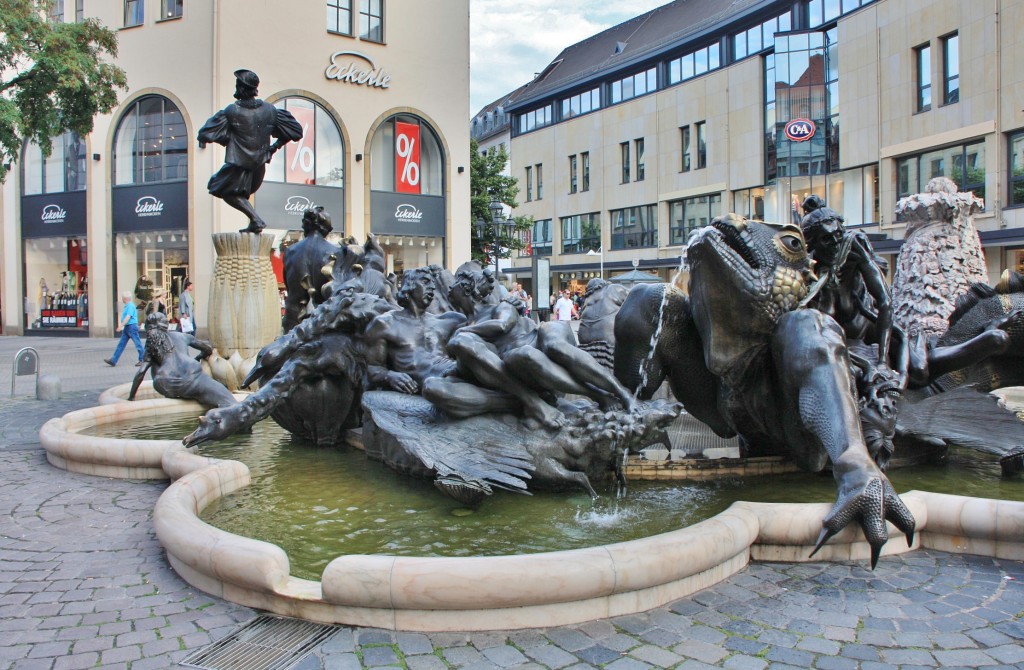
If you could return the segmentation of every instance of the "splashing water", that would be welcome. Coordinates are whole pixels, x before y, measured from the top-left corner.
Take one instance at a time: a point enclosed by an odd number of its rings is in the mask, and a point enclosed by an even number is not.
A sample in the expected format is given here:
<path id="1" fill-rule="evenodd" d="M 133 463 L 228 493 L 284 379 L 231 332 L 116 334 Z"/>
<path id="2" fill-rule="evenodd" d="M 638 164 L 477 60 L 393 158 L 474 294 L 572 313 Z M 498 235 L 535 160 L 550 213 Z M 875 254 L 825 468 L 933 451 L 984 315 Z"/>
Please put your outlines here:
<path id="1" fill-rule="evenodd" d="M 608 509 L 600 509 L 593 507 L 587 509 L 577 508 L 574 520 L 581 526 L 609 529 L 618 527 L 633 520 L 637 515 L 635 510 L 630 508 L 621 509 L 617 501 Z"/>

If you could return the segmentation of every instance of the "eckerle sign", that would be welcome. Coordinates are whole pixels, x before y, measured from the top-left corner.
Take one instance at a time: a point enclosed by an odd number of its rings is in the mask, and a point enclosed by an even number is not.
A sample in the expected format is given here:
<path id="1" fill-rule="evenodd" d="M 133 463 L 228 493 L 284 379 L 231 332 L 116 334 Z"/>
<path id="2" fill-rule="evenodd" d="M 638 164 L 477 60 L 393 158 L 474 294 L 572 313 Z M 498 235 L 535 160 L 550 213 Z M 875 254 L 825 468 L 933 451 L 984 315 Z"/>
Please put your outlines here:
<path id="1" fill-rule="evenodd" d="M 326 69 L 324 74 L 327 79 L 375 88 L 389 89 L 390 76 L 384 73 L 383 69 L 379 69 L 370 57 L 356 51 L 338 51 L 332 54 L 329 65 Z"/>
<path id="2" fill-rule="evenodd" d="M 143 196 L 138 199 L 135 209 L 135 213 L 141 217 L 157 216 L 161 216 L 164 208 L 163 202 L 152 196 Z"/>
<path id="3" fill-rule="evenodd" d="M 404 203 L 397 206 L 394 215 L 396 220 L 414 222 L 419 222 L 423 217 L 423 212 L 413 205 Z"/>
<path id="4" fill-rule="evenodd" d="M 61 224 L 65 222 L 67 213 L 65 209 L 55 204 L 48 204 L 42 210 L 40 218 L 44 224 Z"/>
<path id="5" fill-rule="evenodd" d="M 302 216 L 306 210 L 318 206 L 315 202 L 304 196 L 300 195 L 292 195 L 287 198 L 284 207 L 284 211 L 288 214 L 294 216 Z"/>

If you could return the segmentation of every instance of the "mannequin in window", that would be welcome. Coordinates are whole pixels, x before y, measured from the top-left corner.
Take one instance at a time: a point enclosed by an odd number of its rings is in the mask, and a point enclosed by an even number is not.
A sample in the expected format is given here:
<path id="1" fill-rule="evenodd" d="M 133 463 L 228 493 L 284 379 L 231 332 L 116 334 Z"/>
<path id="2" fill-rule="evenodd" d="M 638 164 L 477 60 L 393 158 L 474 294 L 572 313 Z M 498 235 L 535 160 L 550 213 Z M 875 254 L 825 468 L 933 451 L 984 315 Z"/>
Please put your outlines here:
<path id="1" fill-rule="evenodd" d="M 227 204 L 245 214 L 251 223 L 239 232 L 259 234 L 266 225 L 249 201 L 250 196 L 258 190 L 264 178 L 266 166 L 275 152 L 290 141 L 298 141 L 303 135 L 302 127 L 289 112 L 257 98 L 258 76 L 252 71 L 243 69 L 233 72 L 236 79 L 235 102 L 212 116 L 199 131 L 198 138 L 200 149 L 211 143 L 216 143 L 226 147 L 225 164 L 209 179 L 208 188 L 210 194 L 223 199 Z M 270 137 L 278 138 L 271 145 Z"/>

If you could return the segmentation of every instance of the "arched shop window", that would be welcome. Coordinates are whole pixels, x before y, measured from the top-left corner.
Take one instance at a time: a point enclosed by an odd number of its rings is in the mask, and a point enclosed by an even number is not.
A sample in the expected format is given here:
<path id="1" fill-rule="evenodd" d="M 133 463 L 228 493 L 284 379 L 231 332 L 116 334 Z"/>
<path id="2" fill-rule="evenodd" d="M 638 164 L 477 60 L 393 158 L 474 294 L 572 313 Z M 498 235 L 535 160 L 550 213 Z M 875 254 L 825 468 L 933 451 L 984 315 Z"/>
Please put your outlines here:
<path id="1" fill-rule="evenodd" d="M 340 188 L 344 186 L 344 145 L 340 130 L 332 117 L 323 107 L 308 99 L 297 97 L 288 97 L 274 103 L 276 107 L 285 109 L 291 113 L 303 128 L 304 132 L 302 139 L 287 144 L 284 149 L 276 153 L 267 167 L 265 181 Z"/>
<path id="2" fill-rule="evenodd" d="M 33 142 L 25 142 L 22 159 L 21 227 L 25 283 L 24 308 L 24 323 L 27 330 L 45 330 L 52 333 L 70 330 L 82 330 L 89 325 L 86 211 L 86 152 L 84 140 L 71 131 L 53 139 L 50 155 L 44 157 L 41 147 Z"/>
<path id="3" fill-rule="evenodd" d="M 114 185 L 137 185 L 186 180 L 188 175 L 188 139 L 183 116 L 173 102 L 161 96 L 151 95 L 137 99 L 129 108 L 118 123 L 114 144 Z"/>
<path id="4" fill-rule="evenodd" d="M 189 138 L 183 114 L 171 100 L 159 95 L 146 95 L 130 104 L 118 123 L 114 137 L 113 158 L 112 220 L 114 281 L 110 288 L 113 304 L 120 305 L 120 296 L 124 291 L 133 292 L 138 307 L 144 307 L 157 290 L 163 290 L 167 315 L 174 322 L 178 315 L 178 300 L 191 266 L 187 238 L 189 222 L 188 197 L 188 158 Z"/>
<path id="5" fill-rule="evenodd" d="M 386 191 L 440 196 L 444 194 L 444 154 L 439 139 L 431 127 L 419 118 L 409 115 L 395 115 L 382 124 L 375 133 L 371 147 L 371 190 Z"/>
<path id="6" fill-rule="evenodd" d="M 445 265 L 446 207 L 444 192 L 445 159 L 440 139 L 428 123 L 413 115 L 402 114 L 389 117 L 375 132 L 371 142 L 370 169 L 371 190 L 370 225 L 386 252 L 387 269 L 400 274 L 407 269 L 433 264 Z"/>
<path id="7" fill-rule="evenodd" d="M 41 148 L 33 142 L 26 142 L 23 154 L 23 195 L 32 195 L 86 190 L 86 154 L 85 143 L 76 133 L 69 131 L 61 136 L 53 139 L 51 153 L 48 157 L 44 157 Z"/>

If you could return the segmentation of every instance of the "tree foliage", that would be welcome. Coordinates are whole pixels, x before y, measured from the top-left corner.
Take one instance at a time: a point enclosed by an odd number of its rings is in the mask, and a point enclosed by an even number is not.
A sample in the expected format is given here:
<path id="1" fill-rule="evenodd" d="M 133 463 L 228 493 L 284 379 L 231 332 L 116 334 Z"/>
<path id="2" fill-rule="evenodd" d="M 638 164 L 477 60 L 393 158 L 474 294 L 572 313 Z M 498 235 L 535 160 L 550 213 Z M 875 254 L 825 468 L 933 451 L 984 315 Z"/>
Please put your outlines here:
<path id="1" fill-rule="evenodd" d="M 52 23 L 47 20 L 53 0 L 0 0 L 0 184 L 4 181 L 11 164 L 19 157 L 24 139 L 31 139 L 39 145 L 45 155 L 50 155 L 52 139 L 71 129 L 82 137 L 91 133 L 95 114 L 108 112 L 117 105 L 117 91 L 128 86 L 124 71 L 109 61 L 117 55 L 117 35 L 94 19 L 87 19 L 78 23 Z"/>
<path id="2" fill-rule="evenodd" d="M 502 173 L 509 160 L 508 152 L 504 147 L 492 148 L 481 154 L 476 140 L 471 140 L 470 151 L 472 257 L 485 267 L 494 263 L 494 250 L 493 228 L 488 227 L 483 237 L 479 236 L 475 221 L 480 219 L 491 223 L 490 202 L 494 199 L 514 210 L 518 205 L 516 200 L 519 190 L 517 179 Z M 533 229 L 533 216 L 513 216 L 515 223 L 512 235 L 502 235 L 499 240 L 500 257 L 507 258 L 514 252 L 525 248 L 521 233 Z"/>

